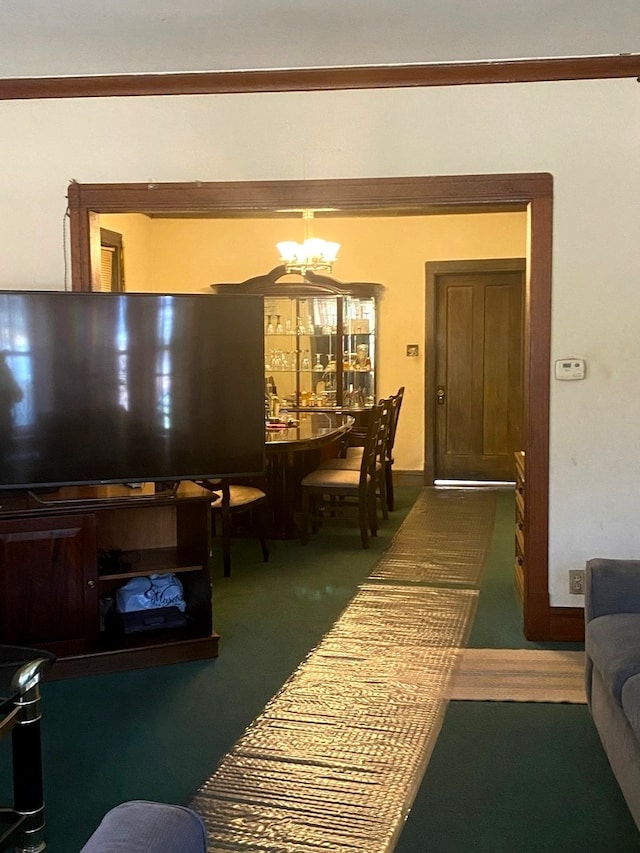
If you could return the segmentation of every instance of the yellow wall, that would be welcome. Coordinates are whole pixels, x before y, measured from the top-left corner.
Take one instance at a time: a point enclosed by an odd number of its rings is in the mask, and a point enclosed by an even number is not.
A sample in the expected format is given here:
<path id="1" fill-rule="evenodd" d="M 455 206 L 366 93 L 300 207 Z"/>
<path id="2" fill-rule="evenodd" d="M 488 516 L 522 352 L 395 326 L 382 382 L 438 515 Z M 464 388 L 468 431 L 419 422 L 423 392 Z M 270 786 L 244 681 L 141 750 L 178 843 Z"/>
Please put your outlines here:
<path id="1" fill-rule="evenodd" d="M 150 238 L 152 231 L 150 219 L 142 214 L 104 214 L 100 216 L 100 226 L 119 233 L 123 235 L 123 251 L 125 262 L 125 289 L 132 291 L 145 291 L 153 289 L 152 284 Z"/>
<path id="2" fill-rule="evenodd" d="M 406 392 L 396 441 L 395 456 L 397 469 L 422 471 L 424 463 L 424 349 L 425 327 L 425 265 L 426 261 L 483 258 L 524 257 L 526 249 L 526 213 L 490 214 L 316 219 L 312 234 L 342 243 L 333 274 L 339 280 L 379 281 L 385 288 L 379 314 L 378 365 L 378 396 L 386 396 L 405 384 Z M 275 242 L 285 239 L 302 240 L 302 220 L 238 219 L 234 220 L 150 219 L 136 215 L 101 215 L 101 225 L 123 233 L 127 290 L 151 290 L 159 292 L 206 292 L 211 283 L 238 282 L 271 269 L 279 264 Z M 406 357 L 406 343 L 420 344 L 420 358 Z"/>

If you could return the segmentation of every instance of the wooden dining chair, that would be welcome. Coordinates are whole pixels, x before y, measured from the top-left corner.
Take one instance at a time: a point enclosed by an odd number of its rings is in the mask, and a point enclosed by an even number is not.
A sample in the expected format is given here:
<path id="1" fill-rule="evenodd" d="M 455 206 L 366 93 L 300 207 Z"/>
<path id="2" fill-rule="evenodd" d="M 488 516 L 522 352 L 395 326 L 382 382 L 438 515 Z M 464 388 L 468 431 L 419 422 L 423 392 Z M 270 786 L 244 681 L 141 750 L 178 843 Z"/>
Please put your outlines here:
<path id="1" fill-rule="evenodd" d="M 377 494 L 380 500 L 381 510 L 383 519 L 388 519 L 388 512 L 394 509 L 394 498 L 392 472 L 393 460 L 393 447 L 399 414 L 405 389 L 403 385 L 395 395 L 391 395 L 388 399 L 392 409 L 387 427 L 388 431 L 384 441 L 384 447 L 379 446 L 379 453 L 376 465 L 376 482 Z M 362 457 L 363 447 L 359 444 L 350 447 L 348 443 L 344 448 L 344 455 L 335 457 L 322 463 L 322 467 L 335 468 L 358 468 Z M 384 483 L 379 482 L 383 479 Z"/>
<path id="2" fill-rule="evenodd" d="M 269 552 L 267 536 L 268 524 L 268 499 L 265 492 L 251 485 L 232 483 L 226 478 L 214 481 L 207 481 L 207 488 L 212 490 L 211 514 L 212 528 L 212 537 L 216 536 L 216 517 L 220 516 L 221 526 L 221 537 L 224 577 L 229 577 L 231 572 L 231 540 L 234 516 L 244 512 L 252 515 L 251 521 L 256 524 L 264 562 L 269 562 Z"/>
<path id="3" fill-rule="evenodd" d="M 318 528 L 321 508 L 333 513 L 357 508 L 362 547 L 367 549 L 369 535 L 377 536 L 376 492 L 378 487 L 384 490 L 384 476 L 380 477 L 379 457 L 383 451 L 392 409 L 388 400 L 381 400 L 371 411 L 367 434 L 359 465 L 329 466 L 322 463 L 302 480 L 302 522 L 301 537 L 303 545 L 308 542 L 310 521 L 315 534 Z"/>
<path id="4" fill-rule="evenodd" d="M 405 386 L 401 386 L 396 394 L 392 396 L 392 402 L 393 410 L 388 438 L 385 453 L 384 467 L 387 505 L 389 511 L 394 511 L 394 498 L 393 467 L 394 461 L 393 450 L 395 442 L 397 427 L 405 390 Z"/>
<path id="5" fill-rule="evenodd" d="M 386 504 L 388 511 L 394 511 L 394 501 L 393 466 L 394 462 L 393 451 L 399 417 L 405 390 L 405 386 L 401 386 L 395 395 L 389 397 L 392 407 L 392 412 L 387 439 L 386 438 L 384 455 L 381 463 L 384 471 Z M 345 448 L 345 457 L 357 465 L 361 452 L 361 448 L 357 446 Z"/>

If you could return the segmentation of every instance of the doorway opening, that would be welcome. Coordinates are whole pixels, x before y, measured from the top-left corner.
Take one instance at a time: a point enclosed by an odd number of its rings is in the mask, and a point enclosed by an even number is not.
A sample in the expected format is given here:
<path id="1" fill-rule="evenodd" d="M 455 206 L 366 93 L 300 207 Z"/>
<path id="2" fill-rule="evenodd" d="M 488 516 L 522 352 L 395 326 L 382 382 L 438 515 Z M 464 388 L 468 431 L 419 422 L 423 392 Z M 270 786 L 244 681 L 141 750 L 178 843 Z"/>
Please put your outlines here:
<path id="1" fill-rule="evenodd" d="M 553 178 L 547 173 L 285 181 L 145 184 L 70 184 L 69 193 L 72 287 L 78 290 L 94 290 L 98 271 L 92 266 L 91 257 L 99 243 L 99 213 L 179 213 L 183 215 L 251 215 L 293 208 L 338 208 L 346 215 L 358 211 L 381 216 L 409 210 L 446 213 L 527 211 L 527 240 L 523 343 L 523 419 L 522 446 L 527 453 L 529 499 L 524 523 L 529 567 L 523 599 L 525 636 L 536 640 L 567 639 L 581 628 L 582 612 L 568 613 L 566 608 L 550 608 L 548 588 L 548 516 L 549 380 L 552 244 Z"/>

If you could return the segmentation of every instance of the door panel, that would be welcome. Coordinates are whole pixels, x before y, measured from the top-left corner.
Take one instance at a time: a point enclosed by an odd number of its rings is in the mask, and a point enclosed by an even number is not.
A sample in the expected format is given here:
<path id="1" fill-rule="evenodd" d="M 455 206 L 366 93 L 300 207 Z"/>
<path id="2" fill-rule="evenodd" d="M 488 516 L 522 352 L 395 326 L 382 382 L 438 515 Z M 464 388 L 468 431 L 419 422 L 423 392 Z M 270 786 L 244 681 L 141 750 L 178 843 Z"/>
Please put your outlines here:
<path id="1" fill-rule="evenodd" d="M 60 654 L 81 653 L 95 646 L 99 628 L 96 552 L 96 524 L 94 514 L 73 516 L 57 516 L 0 521 L 0 643 L 41 646 Z"/>
<path id="2" fill-rule="evenodd" d="M 435 458 L 436 478 L 442 479 L 514 480 L 513 453 L 521 447 L 523 391 L 522 315 L 524 267 L 520 270 L 483 270 L 445 273 L 435 276 L 435 363 L 436 386 L 440 390 L 434 408 L 436 447 Z"/>
<path id="3" fill-rule="evenodd" d="M 439 414 L 442 425 L 443 452 L 445 456 L 466 453 L 472 439 L 470 432 L 473 416 L 473 394 L 471 386 L 471 376 L 465 367 L 473 361 L 473 289 L 462 286 L 454 289 L 440 288 L 441 305 L 439 315 L 444 318 L 445 324 L 443 329 L 444 337 L 443 344 L 449 360 L 443 363 L 444 370 L 438 376 L 438 385 L 442 384 L 445 390 L 444 400 L 440 403 Z M 450 347 L 446 346 L 448 341 L 455 341 L 457 345 Z"/>

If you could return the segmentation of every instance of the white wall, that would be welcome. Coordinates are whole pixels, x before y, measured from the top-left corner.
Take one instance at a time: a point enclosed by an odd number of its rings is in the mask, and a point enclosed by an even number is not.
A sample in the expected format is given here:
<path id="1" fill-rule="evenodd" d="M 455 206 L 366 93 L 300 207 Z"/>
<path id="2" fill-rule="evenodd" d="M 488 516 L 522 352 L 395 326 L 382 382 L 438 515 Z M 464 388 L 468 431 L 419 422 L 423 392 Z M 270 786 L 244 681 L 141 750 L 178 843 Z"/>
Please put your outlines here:
<path id="1" fill-rule="evenodd" d="M 550 541 L 550 585 L 552 605 L 575 604 L 567 592 L 567 571 L 595 555 L 628 556 L 640 554 L 640 488 L 635 468 L 640 449 L 640 397 L 635 369 L 640 360 L 640 267 L 638 206 L 640 173 L 637 143 L 640 133 L 640 101 L 635 80 L 611 80 L 399 90 L 0 103 L 0 223 L 3 235 L 0 286 L 61 288 L 64 272 L 62 245 L 66 186 L 71 177 L 83 182 L 290 179 L 550 171 L 555 177 L 552 359 L 578 354 L 588 359 L 588 379 L 575 383 L 551 383 Z"/>

